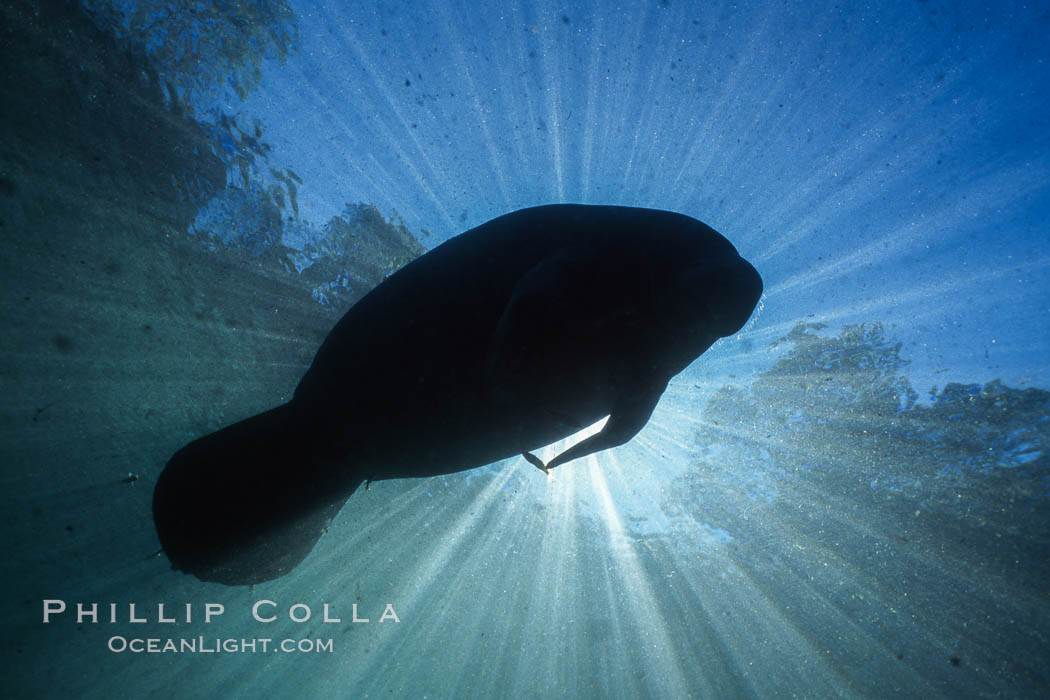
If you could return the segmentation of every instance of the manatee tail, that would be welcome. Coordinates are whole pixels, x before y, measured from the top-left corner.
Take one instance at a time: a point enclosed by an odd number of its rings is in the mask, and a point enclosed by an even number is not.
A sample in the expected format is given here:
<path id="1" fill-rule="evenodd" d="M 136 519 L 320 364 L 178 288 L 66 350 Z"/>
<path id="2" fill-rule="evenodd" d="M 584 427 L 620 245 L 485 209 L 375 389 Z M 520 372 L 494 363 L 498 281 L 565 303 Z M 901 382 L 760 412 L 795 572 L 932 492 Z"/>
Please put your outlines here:
<path id="1" fill-rule="evenodd" d="M 334 455 L 318 451 L 327 441 L 317 439 L 316 429 L 289 403 L 232 425 L 187 444 L 172 457 L 158 479 L 153 498 L 153 516 L 162 547 L 174 567 L 200 579 L 230 585 L 248 585 L 276 578 L 290 571 L 307 556 L 343 504 L 362 481 Z"/>

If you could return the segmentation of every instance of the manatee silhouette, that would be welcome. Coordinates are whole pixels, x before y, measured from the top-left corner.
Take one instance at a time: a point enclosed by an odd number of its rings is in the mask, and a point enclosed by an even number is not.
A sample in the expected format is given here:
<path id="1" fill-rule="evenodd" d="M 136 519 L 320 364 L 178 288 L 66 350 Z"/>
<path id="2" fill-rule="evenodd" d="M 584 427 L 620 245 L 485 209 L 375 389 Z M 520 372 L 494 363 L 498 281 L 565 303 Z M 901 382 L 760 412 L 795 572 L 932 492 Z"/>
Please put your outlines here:
<path id="1" fill-rule="evenodd" d="M 759 274 L 722 235 L 693 218 L 665 211 L 609 206 L 547 205 L 506 214 L 451 239 L 400 269 L 351 307 L 326 338 L 290 402 L 191 442 L 173 456 L 157 480 L 152 509 L 161 545 L 174 567 L 205 580 L 240 586 L 276 578 L 288 572 L 307 555 L 345 501 L 363 481 L 451 474 L 519 455 L 544 470 L 629 441 L 646 424 L 669 381 L 720 338 L 738 332 L 750 316 L 763 290 Z M 531 451 L 564 438 L 608 415 L 605 428 L 543 464 Z"/>

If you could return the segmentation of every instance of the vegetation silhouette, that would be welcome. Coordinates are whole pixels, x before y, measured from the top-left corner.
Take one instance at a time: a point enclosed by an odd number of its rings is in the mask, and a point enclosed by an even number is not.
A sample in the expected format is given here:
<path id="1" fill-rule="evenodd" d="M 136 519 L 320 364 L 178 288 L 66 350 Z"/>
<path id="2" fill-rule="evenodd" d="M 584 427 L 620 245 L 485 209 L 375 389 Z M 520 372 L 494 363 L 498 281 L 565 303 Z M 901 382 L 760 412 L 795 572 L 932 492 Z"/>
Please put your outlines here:
<path id="1" fill-rule="evenodd" d="M 843 478 L 872 491 L 888 490 L 906 494 L 925 503 L 949 509 L 970 495 L 969 509 L 978 504 L 994 519 L 1002 504 L 1045 504 L 1050 492 L 1050 392 L 1037 388 L 1015 389 L 996 380 L 983 385 L 952 383 L 929 392 L 929 405 L 921 404 L 904 371 L 908 363 L 900 356 L 901 343 L 889 340 L 882 324 L 846 325 L 836 337 L 819 336 L 824 324 L 799 323 L 773 346 L 789 346 L 786 354 L 748 388 L 725 386 L 713 395 L 704 413 L 704 425 L 696 435 L 701 447 L 723 442 L 726 431 L 733 433 L 741 447 L 734 456 L 748 464 L 767 451 L 780 466 L 827 469 L 829 477 Z M 994 482 L 994 497 L 987 489 Z"/>
<path id="2" fill-rule="evenodd" d="M 189 0 L 138 0 L 134 2 L 122 2 L 118 0 L 82 0 L 82 5 L 97 25 L 119 41 L 141 48 L 149 57 L 168 89 L 168 98 L 188 106 L 196 99 L 224 84 L 229 85 L 242 100 L 253 90 L 261 78 L 264 59 L 273 58 L 282 64 L 295 49 L 298 39 L 298 20 L 288 3 L 281 0 L 234 0 L 220 3 Z"/>
<path id="3" fill-rule="evenodd" d="M 1017 692 L 1045 687 L 1045 604 L 1035 602 L 1050 574 L 1050 391 L 1010 387 L 997 380 L 981 384 L 952 383 L 932 391 L 922 403 L 907 377 L 900 346 L 881 323 L 844 326 L 837 335 L 823 336 L 824 323 L 800 323 L 772 345 L 784 354 L 753 381 L 718 388 L 698 418 L 695 462 L 674 484 L 662 505 L 672 530 L 663 547 L 693 540 L 709 550 L 702 560 L 713 577 L 740 570 L 748 581 L 791 613 L 796 627 L 828 647 L 837 664 L 871 663 L 854 655 L 850 645 L 836 645 L 814 621 L 840 614 L 896 650 L 896 659 L 916 659 L 914 668 L 935 683 L 948 682 L 944 669 L 955 669 L 936 640 L 951 638 L 973 666 L 994 664 Z M 936 634 L 917 635 L 915 630 L 936 630 Z"/>

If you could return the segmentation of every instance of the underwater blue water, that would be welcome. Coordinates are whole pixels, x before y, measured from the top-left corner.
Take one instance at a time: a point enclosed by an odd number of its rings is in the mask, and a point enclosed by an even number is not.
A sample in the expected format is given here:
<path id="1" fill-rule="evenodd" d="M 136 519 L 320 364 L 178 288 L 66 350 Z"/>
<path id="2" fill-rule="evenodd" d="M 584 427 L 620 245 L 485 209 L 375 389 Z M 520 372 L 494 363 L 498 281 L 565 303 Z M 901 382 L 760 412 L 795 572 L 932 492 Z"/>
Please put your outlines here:
<path id="1" fill-rule="evenodd" d="M 122 3 L 91 0 L 73 12 L 51 3 L 15 2 L 1 15 L 25 50 L 19 70 L 4 65 L 27 103 L 64 83 L 42 72 L 61 55 L 71 102 L 33 109 L 86 115 L 48 133 L 23 109 L 8 116 L 0 157 L 0 220 L 4 227 L 2 466 L 5 514 L 5 686 L 12 697 L 1045 697 L 1050 691 L 1050 519 L 1050 44 L 1050 9 L 1039 3 L 526 2 Z M 249 589 L 203 583 L 168 568 L 153 531 L 149 493 L 166 459 L 185 442 L 285 400 L 323 336 L 350 303 L 412 256 L 503 213 L 559 201 L 672 209 L 709 223 L 761 271 L 766 291 L 750 323 L 675 377 L 648 425 L 630 444 L 557 468 L 549 478 L 519 459 L 439 479 L 380 482 L 353 495 L 305 563 L 286 576 Z M 113 637 L 332 639 L 320 653 L 139 653 L 111 650 Z M 63 46 L 108 52 L 156 91 L 139 90 L 101 61 L 63 54 Z M 119 604 L 118 622 L 76 623 L 75 602 Z M 42 605 L 64 599 L 70 611 L 43 625 Z M 273 624 L 250 616 L 258 600 L 276 602 Z M 135 130 L 139 108 L 172 127 Z M 226 613 L 205 625 L 204 604 L 223 603 Z M 178 610 L 178 623 L 159 622 L 156 604 Z M 310 606 L 309 622 L 288 619 L 292 604 Z M 148 623 L 129 622 L 127 604 L 147 610 Z M 400 621 L 378 621 L 389 603 Z"/>

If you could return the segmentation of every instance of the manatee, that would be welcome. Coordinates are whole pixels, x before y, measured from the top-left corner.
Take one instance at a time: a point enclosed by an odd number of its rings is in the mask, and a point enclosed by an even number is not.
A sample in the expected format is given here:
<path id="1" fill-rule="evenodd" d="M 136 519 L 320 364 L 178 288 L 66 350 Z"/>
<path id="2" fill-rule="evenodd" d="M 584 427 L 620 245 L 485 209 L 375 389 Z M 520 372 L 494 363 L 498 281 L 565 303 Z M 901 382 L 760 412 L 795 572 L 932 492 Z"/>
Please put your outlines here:
<path id="1" fill-rule="evenodd" d="M 543 471 L 627 442 L 645 426 L 669 381 L 721 338 L 738 332 L 750 317 L 763 290 L 760 276 L 725 237 L 694 218 L 666 211 L 612 206 L 549 205 L 512 212 L 458 235 L 401 268 L 351 307 L 328 335 L 288 403 L 190 442 L 173 456 L 159 476 L 153 498 L 153 514 L 160 542 L 173 567 L 207 581 L 240 586 L 278 578 L 306 557 L 341 507 L 362 482 L 446 475 L 521 455 Z M 603 429 L 544 463 L 531 452 L 566 437 L 608 415 Z"/>

